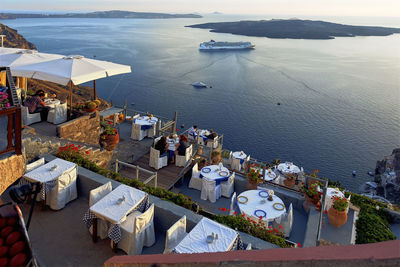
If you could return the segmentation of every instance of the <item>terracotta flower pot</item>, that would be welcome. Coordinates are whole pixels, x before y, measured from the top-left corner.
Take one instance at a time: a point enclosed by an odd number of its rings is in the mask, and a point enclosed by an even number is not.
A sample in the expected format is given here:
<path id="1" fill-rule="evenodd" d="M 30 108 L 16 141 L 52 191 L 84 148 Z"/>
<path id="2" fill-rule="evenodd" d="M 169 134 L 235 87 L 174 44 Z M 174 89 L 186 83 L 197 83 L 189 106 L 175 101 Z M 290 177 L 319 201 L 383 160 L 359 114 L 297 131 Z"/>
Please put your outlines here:
<path id="1" fill-rule="evenodd" d="M 305 201 L 303 202 L 303 206 L 304 210 L 308 213 L 311 206 L 319 207 L 321 205 L 320 201 L 315 199 L 311 199 L 308 195 L 305 194 Z"/>
<path id="2" fill-rule="evenodd" d="M 249 190 L 256 190 L 258 185 L 258 183 L 259 182 L 248 179 L 248 184 L 247 182 L 246 189 Z"/>
<path id="3" fill-rule="evenodd" d="M 105 135 L 100 136 L 100 138 L 99 143 L 101 147 L 109 151 L 110 151 L 114 150 L 117 145 L 118 145 L 119 141 L 119 134 L 117 133 L 114 135 L 107 135 L 105 138 Z"/>
<path id="4" fill-rule="evenodd" d="M 93 112 L 99 109 L 97 107 L 93 109 L 86 109 L 85 107 L 85 111 L 88 112 Z"/>
<path id="5" fill-rule="evenodd" d="M 292 188 L 295 184 L 295 179 L 287 179 L 287 177 L 284 181 L 284 185 L 287 187 Z"/>
<path id="6" fill-rule="evenodd" d="M 328 217 L 330 224 L 336 227 L 340 227 L 344 225 L 347 221 L 347 214 L 346 210 L 344 211 L 338 211 L 332 207 L 328 210 Z"/>

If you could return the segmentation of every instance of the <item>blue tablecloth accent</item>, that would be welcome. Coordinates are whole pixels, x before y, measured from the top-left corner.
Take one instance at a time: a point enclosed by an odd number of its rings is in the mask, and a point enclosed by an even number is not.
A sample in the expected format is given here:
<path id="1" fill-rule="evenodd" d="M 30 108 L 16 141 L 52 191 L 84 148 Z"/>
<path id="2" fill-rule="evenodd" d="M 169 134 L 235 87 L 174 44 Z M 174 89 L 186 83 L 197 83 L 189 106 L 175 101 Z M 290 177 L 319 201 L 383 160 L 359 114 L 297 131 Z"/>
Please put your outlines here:
<path id="1" fill-rule="evenodd" d="M 240 159 L 240 164 L 243 164 L 245 160 L 246 159 Z"/>
<path id="2" fill-rule="evenodd" d="M 229 179 L 232 174 L 232 172 L 230 175 L 226 177 L 222 177 L 214 179 L 216 181 L 216 185 L 219 185 L 221 182 L 226 181 Z M 202 178 L 204 177 L 200 172 L 200 176 L 198 177 Z"/>
<path id="3" fill-rule="evenodd" d="M 151 128 L 153 126 L 151 125 L 141 125 L 141 130 L 147 130 Z"/>

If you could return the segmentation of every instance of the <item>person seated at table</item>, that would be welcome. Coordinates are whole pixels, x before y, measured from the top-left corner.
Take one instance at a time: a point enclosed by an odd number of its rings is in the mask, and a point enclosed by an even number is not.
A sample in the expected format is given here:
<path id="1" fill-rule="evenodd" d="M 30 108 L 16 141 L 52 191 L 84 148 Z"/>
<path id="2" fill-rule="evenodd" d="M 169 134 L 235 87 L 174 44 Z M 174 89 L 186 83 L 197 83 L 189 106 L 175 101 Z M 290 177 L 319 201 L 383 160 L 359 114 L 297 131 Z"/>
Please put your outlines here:
<path id="1" fill-rule="evenodd" d="M 188 133 L 189 139 L 194 140 L 195 140 L 198 135 L 198 131 L 197 133 L 198 128 L 197 125 L 193 125 L 188 131 Z"/>
<path id="2" fill-rule="evenodd" d="M 207 160 L 205 159 L 201 159 L 198 164 L 198 168 L 200 171 L 203 167 L 208 166 Z"/>
<path id="3" fill-rule="evenodd" d="M 49 106 L 48 108 L 43 100 L 45 96 L 45 94 L 43 90 L 38 90 L 34 95 L 26 99 L 25 102 L 24 106 L 27 107 L 30 114 L 36 113 L 40 113 L 42 121 L 46 121 L 49 110 Z"/>
<path id="4" fill-rule="evenodd" d="M 210 132 L 210 134 L 206 136 L 208 138 L 207 142 L 210 141 L 214 141 L 214 139 L 219 135 L 211 129 Z"/>
<path id="5" fill-rule="evenodd" d="M 164 136 L 163 135 L 157 143 L 156 143 L 154 148 L 160 151 L 160 157 L 166 156 L 167 154 L 167 150 L 169 146 L 169 144 L 167 142 L 167 138 Z"/>
<path id="6" fill-rule="evenodd" d="M 217 151 L 213 151 L 211 154 L 211 164 L 214 165 L 218 165 L 221 161 L 222 163 L 221 152 Z"/>
<path id="7" fill-rule="evenodd" d="M 177 141 L 177 135 L 175 134 L 170 134 L 167 139 L 168 147 L 168 160 L 169 160 L 171 164 L 173 164 L 175 159 L 175 153 Z"/>
<path id="8" fill-rule="evenodd" d="M 186 150 L 186 149 L 188 146 L 188 138 L 183 134 L 182 133 L 179 137 L 179 143 L 175 146 L 177 146 L 177 154 L 181 156 L 185 156 Z"/>

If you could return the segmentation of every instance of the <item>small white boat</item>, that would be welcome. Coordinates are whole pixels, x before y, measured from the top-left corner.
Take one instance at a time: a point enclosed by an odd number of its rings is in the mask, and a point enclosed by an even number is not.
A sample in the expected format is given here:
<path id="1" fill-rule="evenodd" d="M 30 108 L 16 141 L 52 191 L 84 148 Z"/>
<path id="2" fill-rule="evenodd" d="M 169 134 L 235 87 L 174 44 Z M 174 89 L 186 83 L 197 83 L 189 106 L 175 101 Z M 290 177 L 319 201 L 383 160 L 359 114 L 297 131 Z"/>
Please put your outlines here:
<path id="1" fill-rule="evenodd" d="M 208 86 L 208 85 L 202 82 L 195 82 L 191 84 L 193 86 L 199 88 L 207 88 Z"/>

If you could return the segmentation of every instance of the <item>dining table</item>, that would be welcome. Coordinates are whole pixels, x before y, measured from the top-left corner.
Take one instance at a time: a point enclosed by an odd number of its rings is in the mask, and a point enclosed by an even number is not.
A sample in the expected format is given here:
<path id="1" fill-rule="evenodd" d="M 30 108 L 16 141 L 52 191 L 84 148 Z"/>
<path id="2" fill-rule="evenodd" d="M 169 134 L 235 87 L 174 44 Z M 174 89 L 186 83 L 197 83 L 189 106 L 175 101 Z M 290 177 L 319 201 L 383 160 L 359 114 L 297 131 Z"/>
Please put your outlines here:
<path id="1" fill-rule="evenodd" d="M 242 241 L 238 232 L 234 230 L 207 218 L 203 217 L 196 225 L 181 241 L 173 250 L 174 253 L 198 253 L 219 252 L 223 252 L 235 250 L 242 250 L 244 246 Z M 214 236 L 214 238 L 210 237 Z"/>
<path id="2" fill-rule="evenodd" d="M 247 217 L 257 222 L 261 219 L 266 224 L 275 220 L 278 223 L 280 223 L 281 216 L 286 212 L 286 209 L 284 203 L 278 196 L 274 195 L 272 196 L 272 200 L 268 200 L 268 190 L 249 190 L 243 192 L 237 197 L 237 201 L 240 212 Z"/>
<path id="3" fill-rule="evenodd" d="M 300 168 L 292 163 L 293 162 L 286 162 L 278 165 L 277 169 L 284 174 L 287 174 L 292 173 L 296 174 L 301 172 Z"/>
<path id="4" fill-rule="evenodd" d="M 46 99 L 43 100 L 46 105 L 47 106 L 51 108 L 54 108 L 61 103 L 59 99 L 44 98 Z"/>
<path id="5" fill-rule="evenodd" d="M 199 132 L 198 143 L 201 145 L 205 145 L 205 144 L 209 138 L 208 139 L 208 135 L 210 135 L 210 132 L 206 129 L 202 129 L 197 132 Z"/>
<path id="6" fill-rule="evenodd" d="M 112 226 L 110 228 L 108 235 L 111 240 L 116 244 L 121 240 L 121 235 L 120 224 L 125 221 L 127 216 L 134 211 L 145 212 L 149 206 L 149 199 L 148 194 L 138 189 L 122 184 L 121 184 L 89 208 L 89 212 L 85 213 L 84 220 L 88 229 L 93 223 L 93 241 L 96 242 L 97 236 L 97 219 L 101 219 L 110 222 Z"/>
<path id="7" fill-rule="evenodd" d="M 210 165 L 202 168 L 200 172 L 200 178 L 204 178 L 211 181 L 215 180 L 217 185 L 224 181 L 228 180 L 231 174 L 231 172 L 225 167 L 221 164 L 219 165 Z"/>

